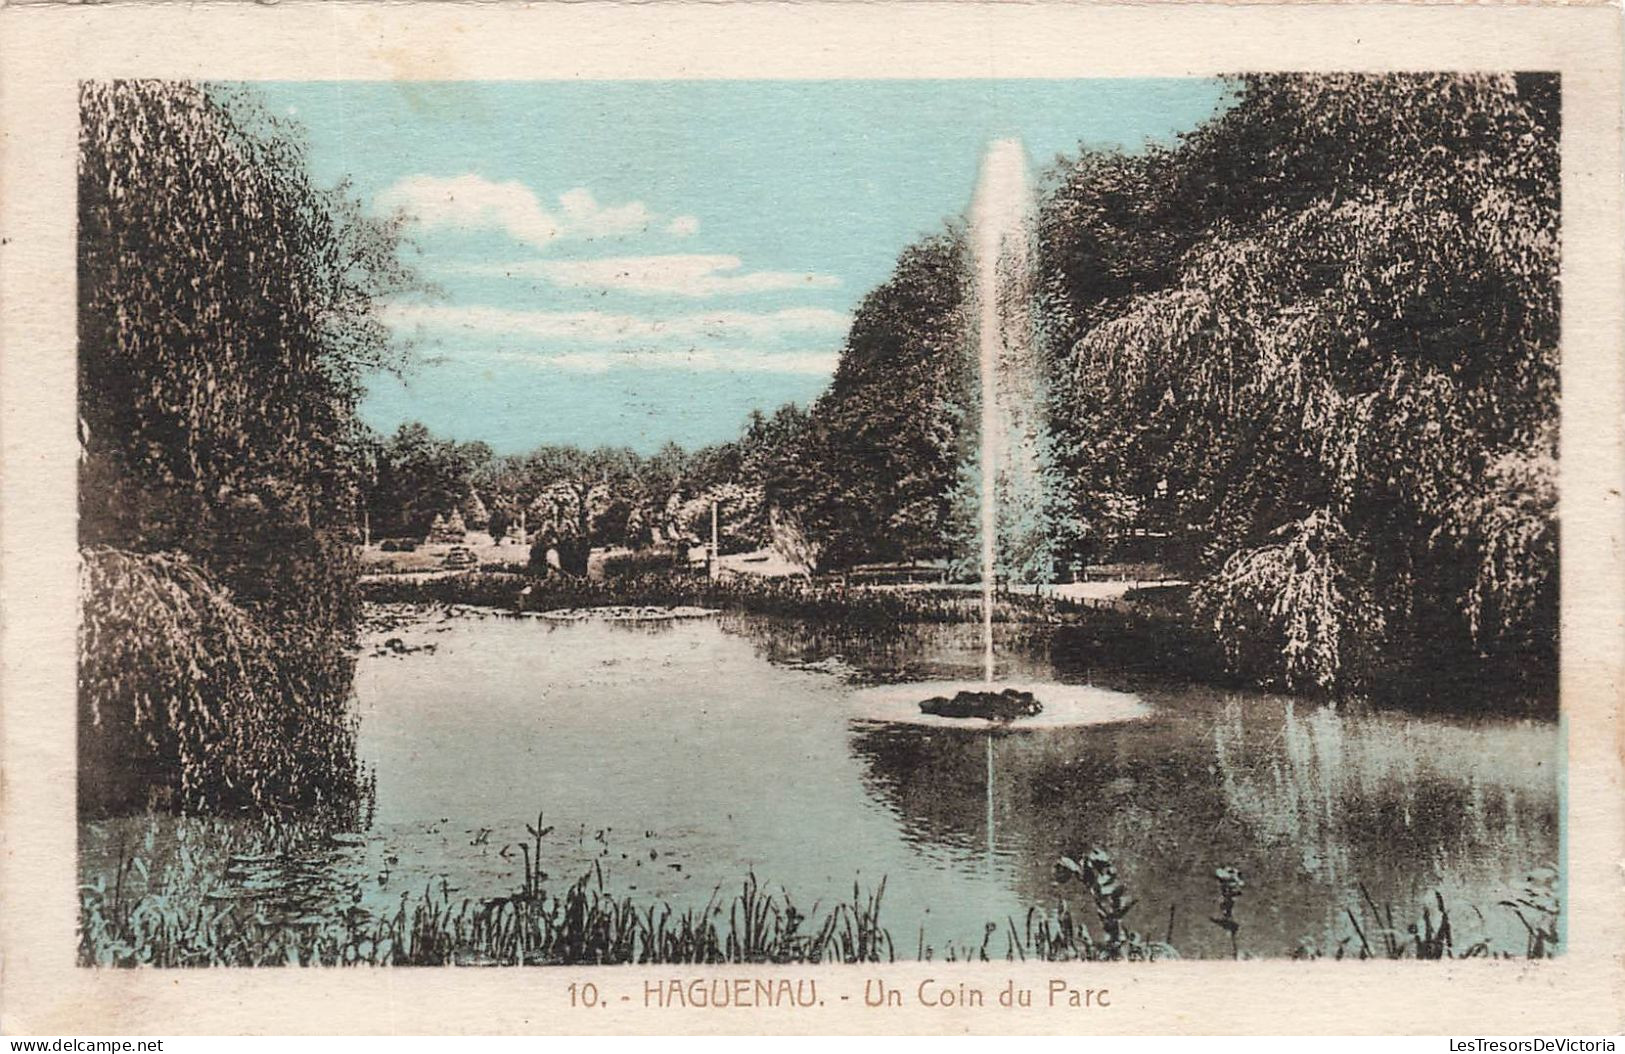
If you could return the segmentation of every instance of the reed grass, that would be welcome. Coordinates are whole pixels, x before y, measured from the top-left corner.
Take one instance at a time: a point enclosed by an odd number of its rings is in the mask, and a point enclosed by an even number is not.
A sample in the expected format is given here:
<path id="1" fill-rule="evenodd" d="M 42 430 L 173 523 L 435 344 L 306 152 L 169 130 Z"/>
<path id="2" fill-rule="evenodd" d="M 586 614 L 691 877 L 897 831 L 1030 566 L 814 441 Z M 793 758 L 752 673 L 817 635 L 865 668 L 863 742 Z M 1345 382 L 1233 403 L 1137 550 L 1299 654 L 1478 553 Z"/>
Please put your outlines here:
<path id="1" fill-rule="evenodd" d="M 80 887 L 79 961 L 84 965 L 127 967 L 371 965 L 375 966 L 867 963 L 896 961 L 897 948 L 881 917 L 886 882 L 867 892 L 854 882 L 850 898 L 803 910 L 787 891 L 773 891 L 750 872 L 731 890 L 715 889 L 702 907 L 685 907 L 613 893 L 599 865 L 556 891 L 543 865 L 543 840 L 550 831 L 539 816 L 520 852 L 524 869 L 520 886 L 506 897 L 460 899 L 444 881 L 403 897 L 392 912 L 364 909 L 353 886 L 310 866 L 312 846 L 359 845 L 359 836 L 334 831 L 328 823 L 265 821 L 249 826 L 216 820 L 178 819 L 172 844 L 160 846 L 150 825 L 146 836 L 120 851 L 110 873 L 95 874 Z M 950 942 L 937 949 L 920 934 L 916 958 L 955 961 L 1153 961 L 1180 957 L 1172 942 L 1173 910 L 1163 939 L 1135 930 L 1128 920 L 1137 902 L 1124 887 L 1110 854 L 1098 848 L 1060 860 L 1057 873 L 1080 886 L 1096 920 L 1092 924 L 1063 898 L 1023 916 L 986 924 L 978 942 Z M 1402 927 L 1393 904 L 1380 906 L 1362 888 L 1362 911 L 1349 913 L 1350 934 L 1326 953 L 1305 942 L 1292 955 L 1297 958 L 1391 958 L 1550 957 L 1559 948 L 1561 915 L 1554 869 L 1542 868 L 1520 895 L 1496 906 L 1523 919 L 1530 939 L 1522 949 L 1494 948 L 1484 939 L 1461 943 L 1442 895 Z M 1221 867 L 1214 921 L 1227 929 L 1241 958 L 1240 872 Z M 295 877 L 275 897 L 251 895 L 260 867 Z M 222 896 L 222 880 L 235 874 L 245 891 Z"/>
<path id="2" fill-rule="evenodd" d="M 444 881 L 402 898 L 396 910 L 380 913 L 363 909 L 355 890 L 340 880 L 325 882 L 306 865 L 319 851 L 360 841 L 320 823 L 288 824 L 268 820 L 245 826 L 217 820 L 179 819 L 166 826 L 174 838 L 161 847 L 154 823 L 133 846 L 120 848 L 111 874 L 97 874 L 80 886 L 79 958 L 83 965 L 134 967 L 305 965 L 554 965 L 881 962 L 896 958 L 889 936 L 878 924 L 885 883 L 868 893 L 854 883 L 851 899 L 802 912 L 787 893 L 770 891 L 751 873 L 730 896 L 718 887 L 703 907 L 679 910 L 664 902 L 641 903 L 610 891 L 599 865 L 555 893 L 543 865 L 543 838 L 552 831 L 539 818 L 520 848 L 523 870 L 520 887 L 509 895 L 485 899 L 458 898 Z M 312 892 L 326 900 L 322 905 L 305 899 Z M 260 897 L 245 894 L 274 884 Z"/>
<path id="3" fill-rule="evenodd" d="M 680 910 L 660 901 L 644 904 L 609 892 L 597 867 L 557 894 L 542 891 L 476 901 L 455 898 L 445 886 L 430 886 L 385 916 L 347 912 L 303 919 L 276 918 L 239 906 L 179 908 L 160 894 L 126 897 L 94 885 L 81 889 L 80 960 L 85 965 L 126 966 L 390 965 L 397 966 L 494 965 L 560 965 L 878 962 L 895 960 L 889 935 L 878 925 L 880 890 L 867 894 L 855 887 L 852 899 L 810 917 L 802 914 L 786 894 L 767 892 L 752 874 L 731 897 L 716 891 L 704 907 Z"/>

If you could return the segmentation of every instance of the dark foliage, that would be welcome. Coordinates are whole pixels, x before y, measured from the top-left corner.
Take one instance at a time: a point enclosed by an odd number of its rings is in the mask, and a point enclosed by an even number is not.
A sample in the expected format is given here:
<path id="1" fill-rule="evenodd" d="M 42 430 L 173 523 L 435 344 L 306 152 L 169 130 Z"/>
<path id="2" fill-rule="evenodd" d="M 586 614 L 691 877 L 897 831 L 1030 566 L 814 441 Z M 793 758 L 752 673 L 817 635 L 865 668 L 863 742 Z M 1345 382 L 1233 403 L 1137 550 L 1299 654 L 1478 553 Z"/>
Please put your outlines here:
<path id="1" fill-rule="evenodd" d="M 1530 76 L 1279 76 L 1244 79 L 1234 105 L 1171 151 L 1135 159 L 1086 157 L 1062 174 L 1043 221 L 1053 313 L 1070 327 L 1070 350 L 1057 365 L 1059 445 L 1092 519 L 1112 518 L 1175 538 L 1167 554 L 1203 583 L 1197 598 L 1238 670 L 1292 688 L 1351 689 L 1392 668 L 1470 679 L 1553 665 L 1556 627 L 1557 134 L 1554 81 Z M 1124 244 L 1146 247 L 1139 262 L 1115 255 Z M 1176 217 L 1178 239 L 1150 236 Z M 1139 177 L 1144 187 L 1128 208 L 1125 187 Z"/>
<path id="2" fill-rule="evenodd" d="M 866 561 L 938 556 L 946 552 L 953 488 L 966 455 L 964 422 L 970 402 L 971 360 L 967 352 L 965 306 L 968 265 L 963 237 L 952 233 L 921 242 L 904 251 L 891 278 L 860 303 L 830 389 L 812 406 L 807 433 L 785 465 L 774 494 L 776 503 L 793 512 L 819 552 L 819 566 L 841 568 Z"/>
<path id="3" fill-rule="evenodd" d="M 354 761 L 341 737 L 304 759 L 289 754 L 284 723 L 297 714 L 321 717 L 307 732 L 340 726 L 352 669 L 350 648 L 357 616 L 354 406 L 361 369 L 392 364 L 388 335 L 371 310 L 375 298 L 405 284 L 393 229 L 366 221 L 343 192 L 319 192 L 309 181 L 294 133 L 247 102 L 197 85 L 167 82 L 88 83 L 81 90 L 79 288 L 80 545 L 86 549 L 80 692 L 83 722 L 108 734 L 83 737 L 79 771 L 89 783 L 108 768 L 149 763 L 164 774 L 176 806 L 230 808 L 301 804 L 351 787 Z M 273 723 L 210 730 L 202 755 L 188 754 L 187 739 L 241 705 L 257 713 L 285 710 Z M 200 632 L 218 647 L 204 658 L 236 669 L 224 679 L 207 663 L 162 660 L 193 653 Z M 108 658 L 114 648 L 149 674 L 138 686 Z M 144 743 L 145 755 L 129 759 L 105 747 L 126 740 Z M 137 802 L 87 792 L 86 803 L 110 808 Z M 251 780 L 229 775 L 250 757 L 260 767 Z M 150 602 L 168 609 L 132 616 L 132 607 Z M 252 681 L 253 701 L 232 697 Z"/>

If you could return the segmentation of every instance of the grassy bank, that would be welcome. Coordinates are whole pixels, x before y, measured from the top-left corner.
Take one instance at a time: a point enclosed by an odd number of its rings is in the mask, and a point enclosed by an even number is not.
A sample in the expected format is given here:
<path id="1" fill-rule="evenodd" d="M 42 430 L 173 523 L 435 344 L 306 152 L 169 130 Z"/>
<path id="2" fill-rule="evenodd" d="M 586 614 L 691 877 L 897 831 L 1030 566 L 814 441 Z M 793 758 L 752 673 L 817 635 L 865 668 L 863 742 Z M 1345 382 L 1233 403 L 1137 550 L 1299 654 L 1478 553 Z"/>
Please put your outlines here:
<path id="1" fill-rule="evenodd" d="M 389 577 L 368 580 L 363 586 L 364 599 L 379 602 L 471 604 L 517 611 L 620 605 L 647 606 L 700 606 L 830 622 L 919 623 L 960 623 L 977 617 L 979 598 L 963 591 L 902 591 L 847 586 L 835 581 L 737 576 L 713 579 L 683 570 L 642 570 L 596 579 L 557 575 L 538 577 L 509 572 L 476 572 L 427 580 Z M 1083 609 L 1071 601 L 1044 597 L 1008 595 L 1001 597 L 995 617 L 999 621 L 1062 621 L 1067 613 Z"/>
<path id="2" fill-rule="evenodd" d="M 543 840 L 550 831 L 539 815 L 526 843 L 508 847 L 523 862 L 520 886 L 503 897 L 457 899 L 445 885 L 401 898 L 397 909 L 380 913 L 361 907 L 354 882 L 331 868 L 332 851 L 361 845 L 362 836 L 335 832 L 321 822 L 232 824 L 217 820 L 178 819 L 163 840 L 152 822 L 139 843 L 121 850 L 109 869 L 85 876 L 80 893 L 79 961 L 84 965 L 131 967 L 302 965 L 555 965 L 881 962 L 899 959 L 1093 961 L 1178 959 L 1170 938 L 1175 910 L 1170 910 L 1164 939 L 1136 928 L 1143 923 L 1109 853 L 1096 848 L 1056 862 L 1061 895 L 1053 905 L 1032 907 L 1022 917 L 988 921 L 981 933 L 937 947 L 921 933 L 911 947 L 900 946 L 881 920 L 885 881 L 831 905 L 802 909 L 787 891 L 773 891 L 749 873 L 732 890 L 716 889 L 703 907 L 676 907 L 663 901 L 615 894 L 598 865 L 569 884 L 553 884 L 543 866 Z M 1485 939 L 1460 936 L 1442 895 L 1413 915 L 1376 902 L 1362 887 L 1359 911 L 1348 910 L 1346 935 L 1329 947 L 1305 940 L 1294 949 L 1248 947 L 1248 907 L 1267 912 L 1270 890 L 1251 890 L 1237 870 L 1218 868 L 1211 903 L 1174 906 L 1180 916 L 1207 917 L 1229 936 L 1233 956 L 1354 959 L 1547 958 L 1557 951 L 1560 912 L 1553 870 L 1538 869 L 1520 893 L 1490 908 L 1468 907 L 1468 915 L 1510 910 L 1521 920 L 1528 937 L 1524 947 L 1494 947 Z"/>

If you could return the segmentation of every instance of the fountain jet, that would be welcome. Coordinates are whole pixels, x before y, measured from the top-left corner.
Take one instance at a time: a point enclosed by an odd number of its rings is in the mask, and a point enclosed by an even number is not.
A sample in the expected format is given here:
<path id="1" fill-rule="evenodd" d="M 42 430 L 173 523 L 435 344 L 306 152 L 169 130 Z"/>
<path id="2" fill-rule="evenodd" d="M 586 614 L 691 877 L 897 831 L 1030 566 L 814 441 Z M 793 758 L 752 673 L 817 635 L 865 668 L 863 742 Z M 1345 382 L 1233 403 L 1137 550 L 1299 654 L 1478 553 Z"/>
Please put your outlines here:
<path id="1" fill-rule="evenodd" d="M 1057 682 L 996 685 L 993 622 L 996 578 L 1001 558 L 1020 574 L 1043 569 L 1047 440 L 1035 273 L 1035 210 L 1024 149 L 1017 139 L 992 142 L 982 164 L 977 189 L 969 211 L 973 328 L 980 374 L 980 532 L 983 670 L 980 682 L 951 681 L 890 685 L 855 692 L 864 719 L 908 724 L 951 725 L 986 731 L 990 854 L 993 846 L 994 734 L 1112 723 L 1137 719 L 1149 711 L 1131 694 Z"/>
<path id="2" fill-rule="evenodd" d="M 984 684 L 994 683 L 993 620 L 999 546 L 1000 491 L 1030 493 L 1039 483 L 1036 464 L 1029 464 L 1032 444 L 1021 441 L 1036 426 L 1034 403 L 1038 385 L 1034 352 L 1032 257 L 1033 202 L 1024 147 L 1017 138 L 993 141 L 984 157 L 970 215 L 980 392 L 980 518 L 983 668 Z"/>

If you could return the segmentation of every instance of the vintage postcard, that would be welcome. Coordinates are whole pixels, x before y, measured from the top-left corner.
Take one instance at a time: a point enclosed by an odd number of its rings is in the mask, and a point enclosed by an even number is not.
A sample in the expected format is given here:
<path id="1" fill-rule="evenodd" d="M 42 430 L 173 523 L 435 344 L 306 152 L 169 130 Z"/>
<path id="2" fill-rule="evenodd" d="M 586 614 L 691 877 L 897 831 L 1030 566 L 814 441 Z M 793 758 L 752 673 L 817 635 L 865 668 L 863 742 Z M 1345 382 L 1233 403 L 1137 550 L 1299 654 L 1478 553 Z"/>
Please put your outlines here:
<path id="1" fill-rule="evenodd" d="M 4 960 L 0 1010 L 7 1032 L 1209 1032 L 1614 1033 L 1622 1026 L 1621 550 L 1621 60 L 1619 12 L 1601 8 L 557 4 L 529 7 L 287 5 L 7 9 L 0 46 L 3 236 Z"/>

